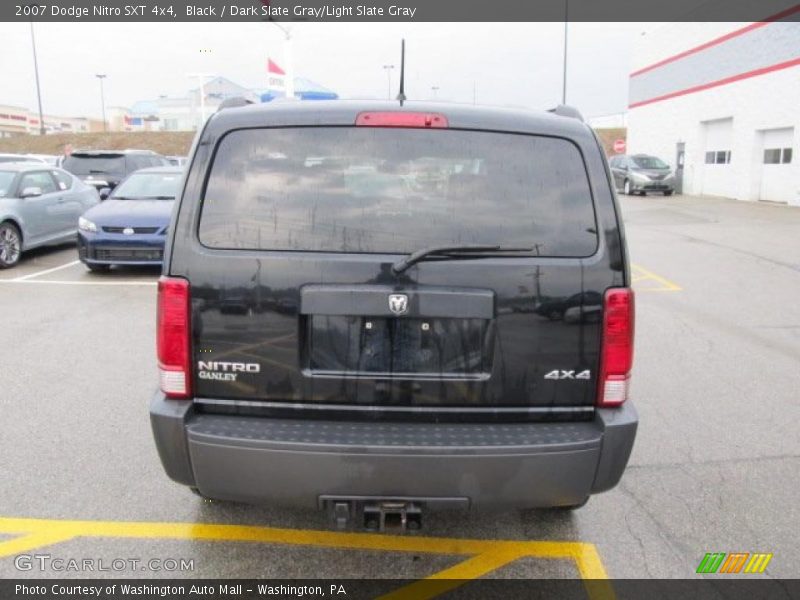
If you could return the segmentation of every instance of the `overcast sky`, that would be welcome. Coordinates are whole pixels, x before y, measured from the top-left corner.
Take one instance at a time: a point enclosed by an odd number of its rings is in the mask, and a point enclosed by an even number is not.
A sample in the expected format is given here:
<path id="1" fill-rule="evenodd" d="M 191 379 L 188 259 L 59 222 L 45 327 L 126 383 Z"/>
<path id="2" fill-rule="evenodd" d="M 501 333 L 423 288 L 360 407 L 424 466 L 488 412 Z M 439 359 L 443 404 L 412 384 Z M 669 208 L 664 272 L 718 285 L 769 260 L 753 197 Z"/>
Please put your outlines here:
<path id="1" fill-rule="evenodd" d="M 383 64 L 399 64 L 400 39 L 405 36 L 407 45 L 406 93 L 410 99 L 433 99 L 432 86 L 438 86 L 437 99 L 472 103 L 474 90 L 478 103 L 546 108 L 556 105 L 561 98 L 563 23 L 472 24 L 468 23 L 291 23 L 295 75 L 311 79 L 346 97 L 386 97 L 388 84 Z M 99 82 L 93 74 L 105 72 L 106 106 L 129 106 L 138 100 L 154 99 L 160 95 L 182 96 L 197 83 L 186 75 L 201 72 L 224 76 L 245 87 L 266 87 L 266 55 L 283 64 L 283 33 L 270 23 L 36 23 L 35 28 L 44 113 L 66 116 L 100 116 Z M 568 101 L 588 116 L 622 112 L 627 106 L 627 84 L 633 43 L 646 26 L 638 23 L 572 23 L 569 30 Z M 0 22 L 0 38 L 4 46 L 0 56 L 0 103 L 37 109 L 29 24 Z M 392 80 L 396 95 L 397 68 Z"/>

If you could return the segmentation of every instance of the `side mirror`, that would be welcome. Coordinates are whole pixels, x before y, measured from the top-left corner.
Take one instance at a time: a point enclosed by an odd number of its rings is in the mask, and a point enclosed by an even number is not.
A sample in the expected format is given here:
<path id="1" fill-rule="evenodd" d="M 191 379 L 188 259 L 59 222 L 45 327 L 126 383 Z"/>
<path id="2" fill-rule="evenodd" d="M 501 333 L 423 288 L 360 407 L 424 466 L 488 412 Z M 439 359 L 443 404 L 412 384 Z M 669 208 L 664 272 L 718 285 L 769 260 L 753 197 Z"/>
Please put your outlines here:
<path id="1" fill-rule="evenodd" d="M 42 195 L 42 190 L 40 187 L 30 186 L 32 187 L 27 187 L 22 190 L 20 197 L 24 199 L 24 198 L 37 197 Z"/>
<path id="2" fill-rule="evenodd" d="M 104 200 L 108 198 L 112 191 L 110 187 L 104 187 L 99 190 L 99 194 L 100 200 Z"/>

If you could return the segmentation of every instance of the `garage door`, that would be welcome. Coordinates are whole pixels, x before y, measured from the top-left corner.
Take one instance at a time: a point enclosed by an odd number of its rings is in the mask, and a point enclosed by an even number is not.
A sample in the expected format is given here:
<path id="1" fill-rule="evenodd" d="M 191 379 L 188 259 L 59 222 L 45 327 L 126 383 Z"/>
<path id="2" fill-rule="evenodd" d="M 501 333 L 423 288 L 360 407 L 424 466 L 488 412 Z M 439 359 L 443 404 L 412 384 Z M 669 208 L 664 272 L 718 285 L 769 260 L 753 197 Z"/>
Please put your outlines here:
<path id="1" fill-rule="evenodd" d="M 763 130 L 762 135 L 761 171 L 759 199 L 768 201 L 781 202 L 792 202 L 798 183 L 793 176 L 792 164 L 797 158 L 793 156 L 794 136 L 794 128 Z"/>
<path id="2" fill-rule="evenodd" d="M 705 142 L 704 147 L 704 163 L 702 167 L 701 194 L 706 195 L 734 197 L 735 193 L 733 186 L 732 167 L 731 162 L 732 158 L 733 118 L 726 118 L 702 122 L 703 133 Z"/>

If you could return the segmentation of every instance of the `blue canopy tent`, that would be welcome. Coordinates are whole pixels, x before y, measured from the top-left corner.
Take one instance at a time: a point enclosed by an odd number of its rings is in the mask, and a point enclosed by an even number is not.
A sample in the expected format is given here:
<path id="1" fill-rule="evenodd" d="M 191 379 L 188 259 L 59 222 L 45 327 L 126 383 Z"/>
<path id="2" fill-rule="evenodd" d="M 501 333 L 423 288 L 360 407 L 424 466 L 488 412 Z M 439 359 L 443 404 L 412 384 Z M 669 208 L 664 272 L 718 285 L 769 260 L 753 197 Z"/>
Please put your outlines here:
<path id="1" fill-rule="evenodd" d="M 295 97 L 301 100 L 333 100 L 339 98 L 338 94 L 328 89 L 317 83 L 305 78 L 299 77 L 294 78 L 295 92 Z M 262 102 L 269 102 L 277 98 L 286 96 L 282 91 L 268 90 L 260 94 L 260 98 Z"/>

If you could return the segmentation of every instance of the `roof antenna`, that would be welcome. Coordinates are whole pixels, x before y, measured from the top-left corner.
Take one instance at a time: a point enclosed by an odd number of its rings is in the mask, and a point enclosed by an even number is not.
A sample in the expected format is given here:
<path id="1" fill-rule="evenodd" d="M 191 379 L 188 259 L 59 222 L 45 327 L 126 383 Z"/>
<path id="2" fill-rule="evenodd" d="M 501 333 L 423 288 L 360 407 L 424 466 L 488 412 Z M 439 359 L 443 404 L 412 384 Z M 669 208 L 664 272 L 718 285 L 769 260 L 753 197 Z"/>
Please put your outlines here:
<path id="1" fill-rule="evenodd" d="M 401 41 L 401 53 L 400 76 L 400 84 L 399 93 L 397 97 L 401 107 L 403 106 L 403 102 L 407 99 L 404 92 L 404 76 L 405 54 L 405 41 L 403 38 Z"/>

